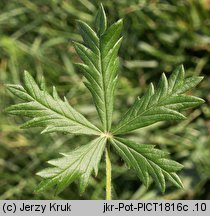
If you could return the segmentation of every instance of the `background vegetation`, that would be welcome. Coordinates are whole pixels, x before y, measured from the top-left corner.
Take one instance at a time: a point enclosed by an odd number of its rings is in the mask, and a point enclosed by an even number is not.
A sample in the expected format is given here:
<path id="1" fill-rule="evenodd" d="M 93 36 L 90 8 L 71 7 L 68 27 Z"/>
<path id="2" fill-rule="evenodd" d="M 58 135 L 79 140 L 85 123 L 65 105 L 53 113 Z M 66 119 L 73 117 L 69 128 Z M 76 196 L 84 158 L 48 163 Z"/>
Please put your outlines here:
<path id="1" fill-rule="evenodd" d="M 159 0 L 101 0 L 105 7 L 110 23 L 120 18 L 124 18 L 124 39 L 120 52 L 121 68 L 115 107 L 114 120 L 118 119 L 119 114 L 125 111 L 138 95 L 143 93 L 150 81 L 156 82 L 162 72 L 170 73 L 180 63 L 184 63 L 187 75 L 204 75 L 205 79 L 193 93 L 207 101 L 200 108 L 189 110 L 187 120 L 180 122 L 161 123 L 142 129 L 130 134 L 130 138 L 134 139 L 140 143 L 151 143 L 172 153 L 171 157 L 186 166 L 180 174 L 185 186 L 184 190 L 177 189 L 169 186 L 166 193 L 162 195 L 152 182 L 148 190 L 142 185 L 134 173 L 128 169 L 115 153 L 112 154 L 114 199 L 210 199 L 210 110 L 209 106 L 210 98 L 210 6 L 209 0 Z M 79 195 L 77 185 L 73 184 L 57 197 L 54 197 L 52 191 L 42 194 L 34 194 L 33 191 L 41 179 L 34 174 L 48 165 L 44 161 L 57 157 L 59 152 L 68 151 L 87 142 L 87 137 L 60 134 L 40 135 L 40 129 L 20 130 L 19 126 L 24 120 L 19 117 L 9 116 L 3 112 L 4 107 L 14 103 L 16 99 L 10 97 L 4 86 L 5 83 L 21 83 L 23 71 L 28 69 L 39 81 L 44 74 L 50 91 L 53 84 L 58 87 L 60 95 L 66 94 L 71 104 L 95 122 L 99 121 L 89 93 L 83 85 L 81 73 L 75 70 L 73 63 L 79 61 L 72 44 L 72 40 L 80 41 L 75 20 L 80 19 L 91 23 L 97 10 L 98 0 L 34 0 L 0 0 L 0 6 L 0 199 L 105 199 L 105 171 L 104 163 L 101 163 L 99 176 L 91 178 L 89 186 L 84 194 Z"/>

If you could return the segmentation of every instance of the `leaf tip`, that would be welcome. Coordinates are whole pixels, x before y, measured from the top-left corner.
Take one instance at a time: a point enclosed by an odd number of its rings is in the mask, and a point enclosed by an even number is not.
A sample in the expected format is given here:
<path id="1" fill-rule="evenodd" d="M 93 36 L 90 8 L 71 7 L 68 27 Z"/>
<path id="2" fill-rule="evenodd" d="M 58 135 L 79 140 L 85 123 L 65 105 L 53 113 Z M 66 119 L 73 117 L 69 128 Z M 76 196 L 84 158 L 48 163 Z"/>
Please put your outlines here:
<path id="1" fill-rule="evenodd" d="M 149 89 L 152 93 L 153 95 L 154 93 L 154 86 L 152 82 L 149 84 Z"/>
<path id="2" fill-rule="evenodd" d="M 26 70 L 24 70 L 24 77 L 30 76 L 30 73 Z"/>
<path id="3" fill-rule="evenodd" d="M 164 79 L 162 80 L 167 81 L 167 79 L 165 74 L 164 71 L 161 75 L 161 79 Z"/>
<path id="4" fill-rule="evenodd" d="M 41 177 L 42 177 L 41 173 L 43 172 L 41 171 L 39 171 L 34 174 Z"/>
<path id="5" fill-rule="evenodd" d="M 162 194 L 166 193 L 165 192 L 165 188 L 166 187 L 162 188 L 161 189 Z"/>
<path id="6" fill-rule="evenodd" d="M 41 135 L 44 134 L 48 133 L 47 132 L 46 128 L 40 132 Z"/>
<path id="7" fill-rule="evenodd" d="M 184 189 L 184 186 L 181 180 L 179 185 L 181 189 Z"/>
<path id="8" fill-rule="evenodd" d="M 204 78 L 204 76 L 199 76 L 197 77 L 198 83 L 199 84 Z"/>
<path id="9" fill-rule="evenodd" d="M 40 82 L 40 88 L 42 91 L 46 91 L 46 81 L 44 76 L 42 76 Z"/>
<path id="10" fill-rule="evenodd" d="M 84 21 L 77 19 L 76 18 L 76 23 L 79 29 L 81 30 L 83 27 L 87 25 Z"/>
<path id="11" fill-rule="evenodd" d="M 120 19 L 116 22 L 120 24 L 122 25 L 123 23 L 123 18 Z"/>
<path id="12" fill-rule="evenodd" d="M 107 27 L 107 20 L 105 11 L 102 3 L 100 3 L 98 12 L 97 13 L 95 20 L 95 25 L 96 31 L 99 36 L 103 34 L 106 31 Z"/>
<path id="13" fill-rule="evenodd" d="M 177 67 L 182 71 L 186 70 L 184 69 L 184 65 L 182 64 L 181 64 Z"/>
<path id="14" fill-rule="evenodd" d="M 204 99 L 197 97 L 195 97 L 196 102 L 197 102 L 196 106 L 198 106 L 206 102 Z"/>

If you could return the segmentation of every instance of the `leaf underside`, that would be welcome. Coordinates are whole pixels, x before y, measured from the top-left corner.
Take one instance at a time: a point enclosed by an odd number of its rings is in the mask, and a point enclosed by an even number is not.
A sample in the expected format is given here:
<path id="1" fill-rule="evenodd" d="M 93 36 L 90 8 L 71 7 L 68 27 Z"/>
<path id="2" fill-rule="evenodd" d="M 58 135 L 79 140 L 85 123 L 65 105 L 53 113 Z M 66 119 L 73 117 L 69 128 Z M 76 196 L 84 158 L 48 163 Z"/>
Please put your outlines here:
<path id="1" fill-rule="evenodd" d="M 182 94 L 198 84 L 204 77 L 195 77 L 185 78 L 185 75 L 183 66 L 179 66 L 172 74 L 167 81 L 165 74 L 163 74 L 158 84 L 157 89 L 154 89 L 153 84 L 151 84 L 145 94 L 140 98 L 138 98 L 128 111 L 124 114 L 122 118 L 116 126 L 112 130 L 113 134 L 123 134 L 139 128 L 147 126 L 160 121 L 171 120 L 180 120 L 185 119 L 185 116 L 179 112 L 179 111 L 197 106 L 205 102 L 200 98 L 188 95 L 184 95 Z"/>

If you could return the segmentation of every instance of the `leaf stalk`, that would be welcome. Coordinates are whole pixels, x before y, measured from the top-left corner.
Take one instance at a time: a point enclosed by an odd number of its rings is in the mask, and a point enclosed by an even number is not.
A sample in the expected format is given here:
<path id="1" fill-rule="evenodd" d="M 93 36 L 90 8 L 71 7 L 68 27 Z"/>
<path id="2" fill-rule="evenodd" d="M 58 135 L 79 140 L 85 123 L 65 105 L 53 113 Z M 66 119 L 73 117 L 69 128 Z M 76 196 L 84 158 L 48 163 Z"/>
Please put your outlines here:
<path id="1" fill-rule="evenodd" d="M 106 161 L 106 200 L 110 200 L 112 199 L 111 190 L 111 165 L 110 150 L 110 146 L 109 143 L 106 147 L 105 153 L 106 157 L 105 155 Z"/>

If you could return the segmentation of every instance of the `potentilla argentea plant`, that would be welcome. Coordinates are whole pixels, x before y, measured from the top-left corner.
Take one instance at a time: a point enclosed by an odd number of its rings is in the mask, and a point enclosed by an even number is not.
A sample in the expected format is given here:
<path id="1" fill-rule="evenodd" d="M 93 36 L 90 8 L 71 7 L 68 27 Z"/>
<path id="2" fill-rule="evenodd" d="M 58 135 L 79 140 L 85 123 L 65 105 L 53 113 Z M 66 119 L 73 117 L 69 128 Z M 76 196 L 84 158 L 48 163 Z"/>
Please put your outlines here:
<path id="1" fill-rule="evenodd" d="M 90 176 L 93 171 L 97 175 L 99 163 L 104 151 L 106 156 L 106 199 L 111 199 L 111 174 L 110 145 L 136 173 L 145 186 L 149 185 L 150 175 L 164 193 L 166 185 L 166 180 L 178 187 L 183 188 L 182 183 L 176 172 L 182 169 L 182 165 L 168 158 L 168 154 L 158 149 L 153 145 L 141 144 L 120 137 L 120 136 L 132 131 L 155 123 L 160 121 L 177 120 L 185 119 L 185 116 L 179 111 L 189 108 L 197 106 L 204 102 L 201 98 L 183 94 L 201 81 L 203 77 L 193 77 L 185 78 L 184 67 L 180 66 L 172 73 L 168 79 L 163 73 L 156 89 L 151 83 L 145 94 L 141 97 L 137 98 L 135 102 L 123 116 L 116 125 L 112 126 L 112 117 L 115 91 L 118 78 L 117 72 L 119 63 L 117 55 L 122 40 L 121 33 L 123 24 L 121 19 L 108 28 L 105 12 L 103 6 L 101 5 L 95 20 L 94 30 L 87 24 L 82 21 L 78 22 L 79 29 L 85 44 L 74 42 L 75 49 L 83 62 L 77 64 L 86 79 L 85 85 L 89 90 L 92 95 L 97 112 L 101 121 L 101 125 L 100 129 L 88 120 L 71 106 L 66 98 L 62 100 L 58 95 L 54 86 L 52 96 L 47 92 L 43 86 L 39 87 L 29 73 L 25 71 L 24 78 L 24 86 L 18 85 L 7 85 L 8 89 L 16 96 L 22 99 L 25 103 L 21 103 L 7 107 L 7 113 L 26 116 L 32 118 L 21 126 L 22 128 L 37 127 L 43 127 L 42 133 L 62 132 L 75 134 L 96 135 L 94 140 L 73 151 L 66 153 L 62 153 L 60 158 L 48 161 L 51 167 L 36 173 L 44 179 L 39 185 L 36 191 L 40 192 L 48 189 L 54 187 L 57 194 L 64 190 L 71 183 L 76 180 L 80 181 L 79 188 L 82 193 L 87 186 Z"/>

